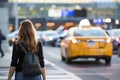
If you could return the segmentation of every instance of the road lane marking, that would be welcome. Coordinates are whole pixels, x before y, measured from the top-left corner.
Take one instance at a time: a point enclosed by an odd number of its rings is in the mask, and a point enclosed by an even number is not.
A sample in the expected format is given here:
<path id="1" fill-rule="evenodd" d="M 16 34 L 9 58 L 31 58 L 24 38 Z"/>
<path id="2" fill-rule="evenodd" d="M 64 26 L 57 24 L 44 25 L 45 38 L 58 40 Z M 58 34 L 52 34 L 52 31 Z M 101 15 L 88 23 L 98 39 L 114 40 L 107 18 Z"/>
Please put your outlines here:
<path id="1" fill-rule="evenodd" d="M 63 74 L 65 75 L 54 75 L 49 77 L 49 74 L 48 77 L 47 75 L 48 79 L 52 77 L 54 80 L 54 78 L 58 78 L 60 80 L 61 80 L 60 78 L 64 77 L 62 78 L 66 78 L 62 80 L 68 80 L 72 79 L 70 80 L 83 80 L 74 74 L 60 67 L 59 67 L 53 63 L 52 63 L 45 59 L 45 62 L 48 63 L 49 63 L 58 70 L 57 72 L 67 73 L 65 74 L 67 75 Z M 54 72 L 53 71 L 53 73 L 54 73 Z M 67 79 L 67 78 L 68 78 L 69 79 Z"/>
<path id="2" fill-rule="evenodd" d="M 113 75 L 113 73 L 77 73 L 75 74 L 82 75 Z"/>

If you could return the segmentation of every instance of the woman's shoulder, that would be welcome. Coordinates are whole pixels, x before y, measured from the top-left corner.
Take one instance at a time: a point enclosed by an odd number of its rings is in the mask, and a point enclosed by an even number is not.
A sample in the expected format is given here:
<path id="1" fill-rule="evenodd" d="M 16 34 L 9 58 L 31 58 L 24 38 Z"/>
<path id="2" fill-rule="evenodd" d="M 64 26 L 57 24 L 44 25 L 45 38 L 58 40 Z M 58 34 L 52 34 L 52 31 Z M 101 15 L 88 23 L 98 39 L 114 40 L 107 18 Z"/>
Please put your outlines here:
<path id="1" fill-rule="evenodd" d="M 42 45 L 41 44 L 41 41 L 38 40 L 38 44 Z"/>
<path id="2" fill-rule="evenodd" d="M 13 47 L 19 47 L 19 43 L 15 42 L 13 43 Z"/>
<path id="3" fill-rule="evenodd" d="M 14 41 L 13 46 L 16 46 L 18 44 L 15 42 Z"/>
<path id="4" fill-rule="evenodd" d="M 38 46 L 41 47 L 42 47 L 42 45 L 41 41 L 38 41 Z"/>

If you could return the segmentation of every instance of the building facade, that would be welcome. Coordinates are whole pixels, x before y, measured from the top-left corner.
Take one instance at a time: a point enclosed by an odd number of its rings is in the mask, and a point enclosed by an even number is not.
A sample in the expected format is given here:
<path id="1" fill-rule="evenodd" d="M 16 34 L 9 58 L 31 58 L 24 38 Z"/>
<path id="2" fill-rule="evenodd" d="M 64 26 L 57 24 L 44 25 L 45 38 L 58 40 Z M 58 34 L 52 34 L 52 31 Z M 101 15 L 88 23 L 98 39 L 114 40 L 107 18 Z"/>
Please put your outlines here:
<path id="1" fill-rule="evenodd" d="M 18 19 L 33 18 L 42 18 L 48 20 L 54 19 L 65 20 L 65 19 L 78 20 L 78 21 L 82 18 L 87 18 L 91 19 L 98 18 L 106 18 L 119 19 L 120 17 L 120 0 L 8 0 L 8 4 L 7 5 L 9 12 L 9 18 L 15 18 L 16 16 L 16 11 L 18 11 L 17 14 Z M 75 22 L 77 22 L 76 20 Z M 86 15 L 83 15 L 84 14 Z"/>

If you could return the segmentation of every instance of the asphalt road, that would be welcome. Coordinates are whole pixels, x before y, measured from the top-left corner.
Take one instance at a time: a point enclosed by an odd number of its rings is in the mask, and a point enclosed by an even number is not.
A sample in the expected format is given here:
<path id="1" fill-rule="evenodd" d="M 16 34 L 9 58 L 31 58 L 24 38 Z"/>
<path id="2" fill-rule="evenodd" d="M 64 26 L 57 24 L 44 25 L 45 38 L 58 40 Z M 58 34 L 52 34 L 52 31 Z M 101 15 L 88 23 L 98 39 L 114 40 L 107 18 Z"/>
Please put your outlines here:
<path id="1" fill-rule="evenodd" d="M 53 63 L 58 66 L 64 69 L 73 73 L 77 76 L 81 78 L 83 80 L 120 80 L 120 59 L 117 55 L 113 55 L 112 58 L 111 64 L 109 65 L 105 65 L 104 61 L 102 60 L 98 61 L 100 62 L 95 62 L 95 60 L 93 59 L 88 59 L 90 60 L 84 59 L 80 59 L 75 61 L 70 64 L 66 64 L 65 62 L 61 61 L 60 52 L 60 48 L 58 47 L 44 46 L 43 50 L 44 52 L 45 58 Z"/>
<path id="2" fill-rule="evenodd" d="M 112 58 L 111 65 L 105 65 L 103 60 L 99 61 L 100 62 L 95 62 L 94 59 L 88 59 L 90 60 L 83 59 L 77 60 L 70 64 L 66 64 L 65 62 L 61 61 L 60 52 L 60 48 L 58 47 L 44 46 L 43 48 L 44 56 L 46 61 L 46 65 L 47 75 L 48 80 L 120 80 L 119 77 L 120 79 L 120 59 L 117 55 L 113 55 Z M 6 54 L 4 58 L 0 58 L 0 80 L 6 80 L 7 76 L 10 63 L 11 53 L 12 47 L 6 47 L 4 44 L 3 46 L 3 50 L 4 50 Z"/>
<path id="3" fill-rule="evenodd" d="M 72 73 L 58 66 L 51 62 L 46 59 L 45 60 L 45 64 L 46 72 L 46 76 L 47 80 L 81 80 L 81 79 Z M 4 44 L 2 47 L 5 53 L 5 55 L 2 59 L 0 56 L 0 80 L 7 80 L 7 78 L 9 70 L 11 59 L 12 54 L 11 56 L 12 52 L 12 47 L 7 46 L 7 44 Z M 15 78 L 14 74 L 11 80 L 14 80 L 14 76 Z"/>

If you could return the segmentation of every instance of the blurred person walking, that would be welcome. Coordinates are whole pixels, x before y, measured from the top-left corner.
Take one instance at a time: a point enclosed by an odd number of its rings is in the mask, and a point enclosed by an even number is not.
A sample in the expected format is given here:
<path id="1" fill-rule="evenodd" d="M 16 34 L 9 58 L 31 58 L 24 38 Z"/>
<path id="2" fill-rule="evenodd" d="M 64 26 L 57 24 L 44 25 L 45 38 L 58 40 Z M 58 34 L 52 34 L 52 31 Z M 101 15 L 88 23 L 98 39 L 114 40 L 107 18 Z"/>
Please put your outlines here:
<path id="1" fill-rule="evenodd" d="M 9 71 L 8 78 L 7 80 L 11 80 L 12 77 L 15 72 L 15 80 L 46 80 L 45 68 L 44 59 L 42 47 L 40 40 L 39 42 L 36 36 L 36 32 L 34 27 L 31 21 L 29 20 L 25 20 L 21 22 L 18 34 L 18 38 L 16 42 L 15 42 L 13 46 L 12 57 L 11 63 Z M 29 52 L 33 52 L 33 54 L 36 54 L 39 58 L 39 63 L 41 67 L 40 70 L 41 68 L 41 73 L 35 76 L 30 77 L 24 76 L 22 70 L 23 72 L 23 68 L 22 65 L 23 67 L 24 58 L 26 54 L 22 50 L 19 45 L 20 44 L 22 43 L 24 45 L 22 46 L 26 48 L 25 49 Z"/>
<path id="2" fill-rule="evenodd" d="M 4 53 L 2 49 L 2 46 L 3 34 L 1 30 L 1 27 L 0 30 L 0 49 L 1 57 L 5 56 L 4 55 Z"/>

